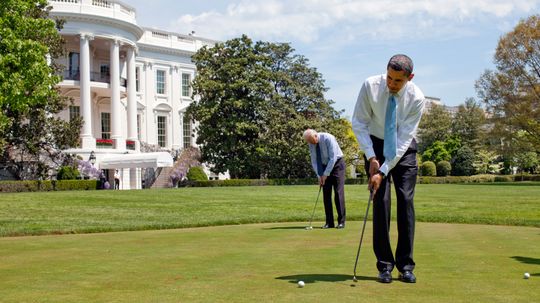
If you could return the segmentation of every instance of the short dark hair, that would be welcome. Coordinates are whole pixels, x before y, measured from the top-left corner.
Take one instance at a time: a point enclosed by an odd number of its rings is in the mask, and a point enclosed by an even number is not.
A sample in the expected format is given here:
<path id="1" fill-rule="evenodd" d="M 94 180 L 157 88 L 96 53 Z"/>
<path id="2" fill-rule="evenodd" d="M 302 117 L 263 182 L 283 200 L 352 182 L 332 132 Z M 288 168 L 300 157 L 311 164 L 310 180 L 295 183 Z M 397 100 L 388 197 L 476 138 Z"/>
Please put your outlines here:
<path id="1" fill-rule="evenodd" d="M 387 68 L 391 68 L 397 71 L 405 71 L 405 73 L 407 77 L 411 75 L 413 71 L 413 62 L 411 58 L 406 55 L 402 54 L 398 54 L 391 57 L 388 63 Z"/>

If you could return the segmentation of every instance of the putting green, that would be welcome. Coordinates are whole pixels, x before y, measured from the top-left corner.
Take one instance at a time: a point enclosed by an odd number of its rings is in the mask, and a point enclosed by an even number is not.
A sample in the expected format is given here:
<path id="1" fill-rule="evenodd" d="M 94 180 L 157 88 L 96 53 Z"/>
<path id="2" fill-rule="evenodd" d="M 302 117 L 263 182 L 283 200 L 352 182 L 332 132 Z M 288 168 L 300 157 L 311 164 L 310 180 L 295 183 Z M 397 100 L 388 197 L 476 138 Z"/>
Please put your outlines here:
<path id="1" fill-rule="evenodd" d="M 305 230 L 305 223 L 285 223 L 242 225 L 169 230 L 52 236 L 0 238 L 0 302 L 275 302 L 540 302 L 540 228 L 522 227 L 421 223 L 417 224 L 415 252 L 417 284 L 407 284 L 397 281 L 387 285 L 375 282 L 376 272 L 371 239 L 371 222 L 368 223 L 357 272 L 360 282 L 352 283 L 352 273 L 362 222 L 348 222 L 346 230 Z M 298 279 L 307 283 L 304 288 L 297 288 Z M 525 271 L 532 275 L 528 280 L 523 279 Z M 392 235 L 394 248 L 396 233 Z M 397 229 L 392 221 L 392 230 Z"/>

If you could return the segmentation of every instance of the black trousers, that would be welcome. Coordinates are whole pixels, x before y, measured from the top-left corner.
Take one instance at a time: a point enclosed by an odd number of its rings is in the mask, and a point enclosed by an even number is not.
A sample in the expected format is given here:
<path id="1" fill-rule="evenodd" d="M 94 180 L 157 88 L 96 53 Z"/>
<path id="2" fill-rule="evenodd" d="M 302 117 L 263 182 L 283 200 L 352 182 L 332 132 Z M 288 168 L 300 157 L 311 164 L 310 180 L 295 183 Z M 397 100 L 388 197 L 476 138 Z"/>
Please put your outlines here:
<path id="1" fill-rule="evenodd" d="M 344 188 L 345 180 L 345 161 L 341 158 L 337 160 L 331 173 L 327 178 L 323 187 L 323 197 L 326 219 L 326 224 L 331 227 L 335 226 L 334 225 L 334 220 L 332 202 L 332 187 L 334 190 L 334 200 L 338 216 L 338 224 L 345 224 L 346 215 L 345 204 Z"/>
<path id="2" fill-rule="evenodd" d="M 418 169 L 416 157 L 417 149 L 416 142 L 414 138 L 409 148 L 397 164 L 383 180 L 374 198 L 373 209 L 373 246 L 377 261 L 377 269 L 380 271 L 387 270 L 392 271 L 395 265 L 400 272 L 407 270 L 413 271 L 415 264 L 413 258 L 413 249 L 415 229 L 415 213 L 413 201 Z M 390 179 L 393 181 L 395 189 L 397 201 L 397 215 L 398 241 L 394 259 L 390 242 L 389 231 L 390 227 L 391 211 Z M 383 155 L 384 141 L 376 137 L 371 136 L 375 153 L 378 160 L 381 166 L 385 159 Z M 365 164 L 366 170 L 369 176 L 369 163 L 366 158 Z"/>

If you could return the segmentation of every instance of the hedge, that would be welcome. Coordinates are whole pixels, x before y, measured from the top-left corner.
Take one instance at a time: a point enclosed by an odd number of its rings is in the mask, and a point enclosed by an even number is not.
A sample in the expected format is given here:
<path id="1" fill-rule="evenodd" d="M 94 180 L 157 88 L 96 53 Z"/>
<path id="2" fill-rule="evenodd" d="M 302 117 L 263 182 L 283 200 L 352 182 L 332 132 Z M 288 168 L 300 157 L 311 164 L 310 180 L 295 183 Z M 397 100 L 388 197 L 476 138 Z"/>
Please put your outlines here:
<path id="1" fill-rule="evenodd" d="M 26 192 L 49 191 L 58 191 L 81 190 L 94 190 L 100 188 L 100 182 L 97 180 L 43 180 L 45 181 L 37 180 L 27 180 L 23 181 L 0 181 L 0 192 Z"/>

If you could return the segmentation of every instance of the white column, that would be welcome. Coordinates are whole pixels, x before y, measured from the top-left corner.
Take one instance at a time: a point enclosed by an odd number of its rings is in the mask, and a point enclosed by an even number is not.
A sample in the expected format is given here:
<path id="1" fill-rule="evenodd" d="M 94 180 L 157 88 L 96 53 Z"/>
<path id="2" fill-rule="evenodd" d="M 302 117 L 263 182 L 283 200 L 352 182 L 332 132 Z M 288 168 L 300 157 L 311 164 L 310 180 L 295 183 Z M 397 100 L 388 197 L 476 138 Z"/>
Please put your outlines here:
<path id="1" fill-rule="evenodd" d="M 80 37 L 80 98 L 81 114 L 83 119 L 83 123 L 81 132 L 82 146 L 83 149 L 96 149 L 96 144 L 95 139 L 92 134 L 92 111 L 91 104 L 90 65 L 90 48 L 89 46 L 90 40 L 93 40 L 93 36 L 86 34 L 81 34 Z"/>
<path id="2" fill-rule="evenodd" d="M 127 135 L 127 139 L 135 142 L 135 150 L 138 151 L 140 150 L 140 146 L 138 141 L 137 130 L 137 109 L 136 86 L 136 75 L 135 71 L 136 67 L 135 60 L 135 51 L 134 47 L 130 46 L 127 51 L 127 88 L 128 92 L 127 101 L 127 119 L 128 123 L 127 128 L 128 130 Z"/>
<path id="3" fill-rule="evenodd" d="M 111 104 L 111 139 L 113 140 L 115 149 L 124 150 L 126 149 L 125 140 L 122 135 L 121 128 L 121 114 L 120 91 L 120 63 L 119 54 L 120 42 L 117 40 L 112 40 L 110 48 L 110 80 L 111 96 L 110 100 Z"/>

